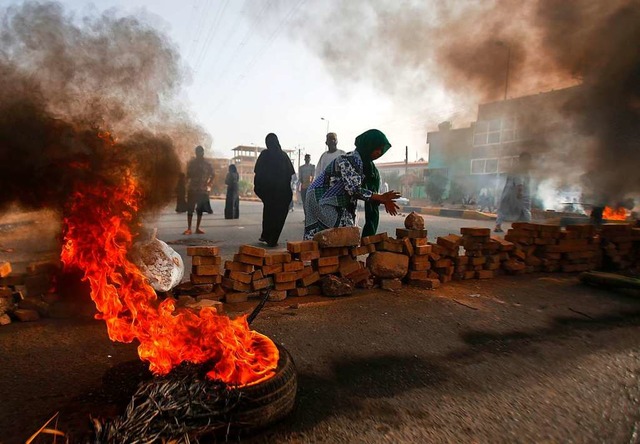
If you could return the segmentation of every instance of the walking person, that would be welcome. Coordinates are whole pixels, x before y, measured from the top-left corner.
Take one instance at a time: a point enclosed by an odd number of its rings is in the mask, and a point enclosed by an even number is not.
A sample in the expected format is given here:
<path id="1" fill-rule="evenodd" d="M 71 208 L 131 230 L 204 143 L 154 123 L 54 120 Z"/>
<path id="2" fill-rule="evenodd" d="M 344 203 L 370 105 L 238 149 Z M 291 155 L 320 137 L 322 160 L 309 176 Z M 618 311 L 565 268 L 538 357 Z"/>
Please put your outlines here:
<path id="1" fill-rule="evenodd" d="M 254 192 L 263 201 L 262 233 L 259 240 L 267 243 L 268 246 L 273 247 L 277 245 L 289 210 L 289 206 L 292 200 L 291 179 L 295 172 L 290 159 L 282 149 L 275 134 L 271 133 L 266 136 L 265 142 L 267 149 L 261 152 L 256 162 L 254 170 L 255 174 L 254 181 Z"/>
<path id="2" fill-rule="evenodd" d="M 225 181 L 227 188 L 224 213 L 225 215 L 225 219 L 239 219 L 239 176 L 236 165 L 232 164 L 228 168 L 228 172 Z"/>
<path id="3" fill-rule="evenodd" d="M 190 160 L 187 166 L 187 216 L 188 228 L 182 233 L 185 235 L 192 235 L 192 222 L 194 210 L 197 214 L 196 231 L 197 234 L 204 234 L 204 232 L 200 227 L 203 213 L 206 212 L 210 214 L 212 213 L 209 197 L 209 190 L 214 178 L 214 171 L 212 165 L 207 162 L 204 157 L 204 148 L 198 145 L 195 149 L 195 158 Z"/>
<path id="4" fill-rule="evenodd" d="M 304 158 L 304 163 L 299 169 L 299 174 L 301 197 L 301 201 L 303 205 L 306 197 L 307 191 L 309 187 L 313 181 L 315 177 L 315 165 L 310 163 L 310 155 L 306 154 Z"/>
<path id="5" fill-rule="evenodd" d="M 328 147 L 328 151 L 324 152 L 321 156 L 318 162 L 316 170 L 318 175 L 325 170 L 328 165 L 335 159 L 339 156 L 346 153 L 342 150 L 338 149 L 337 146 L 338 141 L 336 133 L 331 132 L 326 135 L 326 139 L 325 143 Z"/>
<path id="6" fill-rule="evenodd" d="M 496 220 L 496 225 L 493 231 L 497 233 L 503 233 L 501 224 L 505 221 L 531 221 L 531 215 L 530 178 L 529 172 L 531 163 L 531 157 L 529 153 L 525 152 L 520 154 L 518 163 L 512 171 L 507 176 L 500 200 Z"/>
<path id="7" fill-rule="evenodd" d="M 373 161 L 382 156 L 391 146 L 385 135 L 379 130 L 371 129 L 355 138 L 355 151 L 338 157 L 323 171 L 319 173 L 307 192 L 305 203 L 305 239 L 312 239 L 315 234 L 323 230 L 335 227 L 356 226 L 356 208 L 358 199 L 365 201 L 365 223 L 362 233 L 363 237 L 375 234 L 378 228 L 380 204 L 384 205 L 386 212 L 395 216 L 399 208 L 394 201 L 402 195 L 392 190 L 379 195 L 380 175 Z"/>

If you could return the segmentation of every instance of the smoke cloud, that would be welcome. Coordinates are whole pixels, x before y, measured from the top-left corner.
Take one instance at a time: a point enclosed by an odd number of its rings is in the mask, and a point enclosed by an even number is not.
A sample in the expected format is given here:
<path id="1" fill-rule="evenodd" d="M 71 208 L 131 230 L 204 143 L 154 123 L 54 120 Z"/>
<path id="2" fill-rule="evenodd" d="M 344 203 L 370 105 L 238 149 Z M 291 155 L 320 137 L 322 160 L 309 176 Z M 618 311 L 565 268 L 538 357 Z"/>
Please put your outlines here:
<path id="1" fill-rule="evenodd" d="M 515 0 L 467 1 L 462 0 L 445 2 L 414 0 L 398 2 L 382 0 L 362 1 L 334 0 L 306 8 L 290 31 L 291 38 L 302 40 L 320 57 L 339 84 L 363 80 L 373 83 L 380 91 L 399 98 L 429 103 L 429 97 L 444 88 L 460 109 L 474 111 L 479 103 L 526 95 L 579 84 L 549 111 L 571 137 L 549 134 L 539 141 L 544 148 L 537 160 L 543 180 L 553 177 L 560 183 L 580 181 L 592 200 L 614 203 L 628 195 L 640 192 L 640 175 L 637 171 L 640 159 L 640 0 L 616 0 L 605 2 L 582 0 L 567 2 L 552 0 L 519 1 Z M 433 109 L 424 115 L 429 130 L 434 129 L 441 113 Z M 522 123 L 534 130 L 541 116 L 534 110 L 531 117 L 534 121 Z"/>
<path id="2" fill-rule="evenodd" d="M 137 179 L 143 192 L 145 209 L 157 208 L 171 198 L 181 159 L 188 158 L 205 136 L 204 131 L 193 123 L 180 105 L 180 93 L 184 76 L 177 51 L 163 35 L 134 17 L 118 17 L 114 10 L 95 17 L 76 17 L 66 12 L 60 4 L 28 2 L 0 10 L 0 187 L 0 212 L 13 202 L 29 208 L 62 208 L 77 183 L 107 183 L 121 180 L 124 174 L 131 174 Z"/>

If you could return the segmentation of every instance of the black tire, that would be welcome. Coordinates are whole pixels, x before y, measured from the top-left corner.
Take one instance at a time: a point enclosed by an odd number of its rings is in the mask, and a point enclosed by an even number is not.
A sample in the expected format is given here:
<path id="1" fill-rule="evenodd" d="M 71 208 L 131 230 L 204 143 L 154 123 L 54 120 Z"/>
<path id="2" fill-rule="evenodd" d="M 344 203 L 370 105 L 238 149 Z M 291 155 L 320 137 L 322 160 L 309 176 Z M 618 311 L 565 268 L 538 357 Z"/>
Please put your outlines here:
<path id="1" fill-rule="evenodd" d="M 288 351 L 276 343 L 280 354 L 277 368 L 274 376 L 263 382 L 238 389 L 241 393 L 241 400 L 231 416 L 230 421 L 231 430 L 237 433 L 249 433 L 263 428 L 284 418 L 294 409 L 297 391 L 297 374 L 293 360 Z"/>

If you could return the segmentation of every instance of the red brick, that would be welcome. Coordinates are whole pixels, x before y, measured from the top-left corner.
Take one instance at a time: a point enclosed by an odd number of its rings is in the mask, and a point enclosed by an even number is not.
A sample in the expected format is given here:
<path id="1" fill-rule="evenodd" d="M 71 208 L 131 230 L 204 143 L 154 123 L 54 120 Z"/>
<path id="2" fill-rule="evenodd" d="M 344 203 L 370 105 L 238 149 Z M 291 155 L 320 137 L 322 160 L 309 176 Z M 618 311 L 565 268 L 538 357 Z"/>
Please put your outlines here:
<path id="1" fill-rule="evenodd" d="M 300 297 L 305 296 L 308 294 L 308 289 L 305 287 L 300 287 L 293 289 L 288 292 L 288 296 L 296 297 Z"/>
<path id="2" fill-rule="evenodd" d="M 365 245 L 362 246 L 355 247 L 350 250 L 350 252 L 351 256 L 355 258 L 357 256 L 369 254 L 369 246 Z"/>
<path id="3" fill-rule="evenodd" d="M 404 249 L 404 245 L 402 241 L 398 241 L 393 239 L 387 239 L 382 241 L 380 245 L 375 248 L 379 251 L 384 251 L 398 253 L 403 253 Z"/>
<path id="4" fill-rule="evenodd" d="M 196 265 L 192 267 L 192 272 L 197 275 L 202 276 L 209 276 L 216 275 L 220 274 L 220 269 L 219 265 Z"/>
<path id="5" fill-rule="evenodd" d="M 320 247 L 348 247 L 360 245 L 361 238 L 360 229 L 357 227 L 337 227 L 324 230 L 314 235 L 313 240 L 317 242 Z"/>
<path id="6" fill-rule="evenodd" d="M 310 251 L 304 251 L 300 253 L 299 254 L 299 259 L 304 262 L 309 261 L 320 258 L 320 252 L 317 250 L 314 250 Z"/>
<path id="7" fill-rule="evenodd" d="M 339 268 L 339 272 L 342 277 L 345 277 L 361 268 L 361 263 L 356 260 L 350 257 L 344 257 L 340 259 Z"/>
<path id="8" fill-rule="evenodd" d="M 396 238 L 407 238 L 414 239 L 427 238 L 427 230 L 421 229 L 423 230 L 416 230 L 400 228 L 396 228 Z"/>
<path id="9" fill-rule="evenodd" d="M 211 284 L 220 283 L 222 279 L 220 275 L 215 275 L 203 276 L 197 275 L 192 273 L 190 276 L 190 282 L 197 285 L 204 284 Z"/>
<path id="10" fill-rule="evenodd" d="M 238 254 L 234 255 L 234 262 L 239 262 L 256 266 L 261 266 L 263 265 L 264 259 L 260 257 L 253 256 L 244 254 Z"/>
<path id="11" fill-rule="evenodd" d="M 427 246 L 428 245 L 428 241 L 426 237 L 424 238 L 412 238 L 411 241 L 414 247 L 425 246 Z"/>
<path id="12" fill-rule="evenodd" d="M 254 291 L 260 290 L 268 287 L 273 286 L 273 278 L 269 277 L 267 277 L 262 279 L 253 281 L 252 283 L 252 287 Z"/>
<path id="13" fill-rule="evenodd" d="M 249 245 L 242 245 L 239 249 L 239 253 L 261 258 L 263 258 L 267 256 L 267 250 L 263 248 Z"/>
<path id="14" fill-rule="evenodd" d="M 253 278 L 253 275 L 249 273 L 237 272 L 238 271 L 234 271 L 230 272 L 228 277 L 231 279 L 244 283 L 248 284 L 252 282 Z"/>
<path id="15" fill-rule="evenodd" d="M 278 290 L 292 290 L 296 288 L 296 284 L 294 280 L 289 282 L 276 282 L 275 285 L 275 289 Z"/>
<path id="16" fill-rule="evenodd" d="M 338 265 L 340 261 L 338 256 L 331 256 L 327 257 L 322 257 L 318 259 L 315 261 L 315 265 L 319 267 L 333 265 Z"/>
<path id="17" fill-rule="evenodd" d="M 423 271 L 409 270 L 409 271 L 406 276 L 407 279 L 414 280 L 427 280 L 429 279 L 429 275 L 428 271 Z"/>
<path id="18" fill-rule="evenodd" d="M 414 248 L 410 240 L 410 238 L 406 237 L 404 239 L 403 237 L 404 245 L 404 253 L 408 255 L 409 256 L 413 256 L 414 254 Z"/>
<path id="19" fill-rule="evenodd" d="M 251 284 L 245 283 L 240 282 L 229 278 L 223 278 L 222 280 L 222 284 L 225 288 L 236 291 L 242 291 L 247 292 L 251 291 L 252 288 Z"/>
<path id="20" fill-rule="evenodd" d="M 219 256 L 219 246 L 187 246 L 187 256 Z"/>
<path id="21" fill-rule="evenodd" d="M 462 239 L 460 235 L 450 234 L 443 237 L 437 237 L 437 244 L 445 248 L 450 249 L 455 249 L 459 247 Z"/>
<path id="22" fill-rule="evenodd" d="M 352 280 L 356 284 L 364 281 L 370 278 L 371 277 L 371 273 L 369 269 L 365 267 L 355 271 L 346 276 L 348 279 Z"/>
<path id="23" fill-rule="evenodd" d="M 301 271 L 304 267 L 304 262 L 300 261 L 291 261 L 293 262 L 284 263 L 282 264 L 284 273 L 285 272 Z"/>
<path id="24" fill-rule="evenodd" d="M 192 265 L 220 265 L 222 262 L 222 258 L 218 256 L 193 256 L 192 259 Z"/>
<path id="25" fill-rule="evenodd" d="M 279 252 L 275 253 L 271 253 L 267 254 L 264 258 L 264 265 L 271 265 L 278 264 L 287 263 L 291 262 L 292 258 L 290 252 Z"/>
<path id="26" fill-rule="evenodd" d="M 253 265 L 238 262 L 226 261 L 224 265 L 224 269 L 227 270 L 233 271 L 250 272 L 253 270 Z"/>
<path id="27" fill-rule="evenodd" d="M 320 280 L 320 274 L 317 272 L 312 272 L 312 273 L 306 276 L 300 280 L 302 285 L 306 287 L 307 287 L 316 282 Z"/>
<path id="28" fill-rule="evenodd" d="M 280 272 L 282 273 L 277 273 L 274 275 L 274 279 L 275 283 L 290 282 L 294 282 L 298 276 L 296 272 Z"/>
<path id="29" fill-rule="evenodd" d="M 333 274 L 338 272 L 339 270 L 339 265 L 337 264 L 335 265 L 331 265 L 318 267 L 317 270 L 320 274 L 320 275 Z"/>
<path id="30" fill-rule="evenodd" d="M 272 265 L 265 265 L 262 267 L 262 271 L 265 276 L 274 274 L 275 273 L 279 273 L 283 271 L 283 264 L 276 264 Z"/>
<path id="31" fill-rule="evenodd" d="M 326 248 L 320 248 L 320 257 L 338 256 L 342 256 L 349 255 L 350 253 L 350 248 L 348 247 L 328 247 Z"/>
<path id="32" fill-rule="evenodd" d="M 319 247 L 316 241 L 308 240 L 306 241 L 299 241 L 287 242 L 287 250 L 291 253 L 301 253 L 307 251 L 318 251 Z"/>

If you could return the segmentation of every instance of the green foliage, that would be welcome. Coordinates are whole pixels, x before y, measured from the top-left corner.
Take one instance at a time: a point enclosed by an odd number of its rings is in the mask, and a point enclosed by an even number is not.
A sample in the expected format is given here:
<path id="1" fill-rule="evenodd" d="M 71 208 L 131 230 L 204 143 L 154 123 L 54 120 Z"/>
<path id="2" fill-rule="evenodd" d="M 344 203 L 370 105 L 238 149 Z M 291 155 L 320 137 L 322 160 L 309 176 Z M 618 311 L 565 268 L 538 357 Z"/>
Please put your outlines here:
<path id="1" fill-rule="evenodd" d="M 239 195 L 242 196 L 253 195 L 253 183 L 244 180 L 240 180 L 238 183 L 238 187 Z"/>

